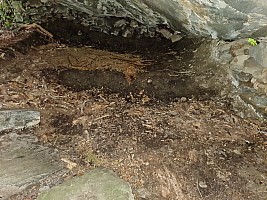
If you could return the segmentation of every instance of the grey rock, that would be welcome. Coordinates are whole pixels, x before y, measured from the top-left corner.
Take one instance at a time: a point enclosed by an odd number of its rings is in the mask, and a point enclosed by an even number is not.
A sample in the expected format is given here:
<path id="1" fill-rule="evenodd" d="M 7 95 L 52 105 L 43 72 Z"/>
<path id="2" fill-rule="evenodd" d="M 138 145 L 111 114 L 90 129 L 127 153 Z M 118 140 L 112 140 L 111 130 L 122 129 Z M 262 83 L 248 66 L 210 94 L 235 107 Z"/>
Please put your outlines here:
<path id="1" fill-rule="evenodd" d="M 238 80 L 242 82 L 250 82 L 253 76 L 251 75 L 253 74 L 242 72 L 243 71 L 239 72 L 233 72 L 234 77 Z"/>
<path id="2" fill-rule="evenodd" d="M 36 184 L 38 184 L 42 181 L 48 180 L 50 176 L 54 175 L 60 171 L 64 172 L 61 162 L 57 161 L 56 151 L 52 149 L 38 145 L 36 137 L 29 135 L 18 135 L 12 132 L 6 135 L 0 136 L 0 195 L 1 199 L 5 199 L 17 193 L 21 192 L 29 186 Z"/>
<path id="3" fill-rule="evenodd" d="M 20 129 L 29 127 L 34 126 L 39 124 L 40 120 L 40 112 L 35 110 L 21 109 L 11 109 L 7 110 L 0 110 L 0 131 L 11 129 Z"/>
<path id="4" fill-rule="evenodd" d="M 79 177 L 76 177 L 69 180 L 60 185 L 56 186 L 49 190 L 40 194 L 36 200 L 78 200 L 82 199 L 95 200 L 133 200 L 134 198 L 132 191 L 128 183 L 119 178 L 115 173 L 110 170 L 97 168 Z"/>
<path id="5" fill-rule="evenodd" d="M 124 19 L 122 19 L 120 20 L 116 22 L 115 21 L 114 27 L 122 27 L 126 25 L 126 20 Z"/>
<path id="6" fill-rule="evenodd" d="M 172 42 L 176 42 L 182 39 L 182 36 L 179 34 L 173 34 L 170 38 Z"/>
<path id="7" fill-rule="evenodd" d="M 88 1 L 66 0 L 52 1 L 54 0 L 40 0 L 32 2 L 31 0 L 25 3 L 26 11 L 26 18 L 39 22 L 49 18 L 43 16 L 55 13 L 58 18 L 63 17 L 69 19 L 75 19 L 78 23 L 86 19 L 90 21 L 90 27 L 95 26 L 99 28 L 103 31 L 108 32 L 112 29 L 113 25 L 108 22 L 102 25 L 98 24 L 99 19 L 108 21 L 112 18 L 122 18 L 132 20 L 138 22 L 138 24 L 146 26 L 150 30 L 155 30 L 156 27 L 163 25 L 175 31 L 181 31 L 187 35 L 196 36 L 205 36 L 214 38 L 231 39 L 242 38 L 250 36 L 257 37 L 265 37 L 267 34 L 267 6 L 265 0 L 243 0 L 242 3 L 238 0 L 189 0 L 185 1 L 169 0 L 153 0 L 135 1 L 131 0 L 127 1 L 113 0 L 92 0 Z M 139 28 L 140 26 L 136 24 L 131 27 Z"/>
<path id="8" fill-rule="evenodd" d="M 254 74 L 253 75 L 254 77 L 258 77 L 260 76 L 262 71 L 264 67 L 258 63 L 258 61 L 253 57 L 249 57 L 248 59 L 244 61 L 243 65 L 244 67 L 243 71 L 246 73 Z"/>
<path id="9" fill-rule="evenodd" d="M 171 38 L 173 34 L 168 30 L 164 29 L 157 29 L 157 32 L 161 33 L 165 38 L 170 39 Z"/>
<path id="10" fill-rule="evenodd" d="M 259 44 L 253 48 L 249 48 L 249 53 L 255 60 L 258 64 L 263 66 L 266 65 L 267 61 L 267 43 L 266 38 L 262 38 Z"/>
<path id="11" fill-rule="evenodd" d="M 240 87 L 239 85 L 238 91 L 242 92 L 240 93 L 243 94 L 251 94 L 256 93 L 256 89 L 246 86 L 241 85 Z"/>
<path id="12" fill-rule="evenodd" d="M 241 114 L 240 107 L 244 107 L 241 109 L 246 111 L 246 115 L 255 118 L 262 118 L 267 115 L 267 67 L 266 65 L 267 61 L 267 38 L 261 38 L 260 43 L 256 46 L 251 46 L 246 39 L 241 39 L 230 43 L 226 43 L 222 42 L 215 51 L 213 55 L 213 59 L 216 59 L 220 65 L 225 68 L 229 69 L 229 76 L 232 81 L 234 88 L 230 93 L 230 96 L 234 99 L 233 103 L 235 108 L 237 108 L 237 112 Z"/>
<path id="13" fill-rule="evenodd" d="M 258 107 L 261 107 L 266 108 L 267 106 L 267 99 L 265 95 L 263 96 L 254 96 L 252 99 Z"/>

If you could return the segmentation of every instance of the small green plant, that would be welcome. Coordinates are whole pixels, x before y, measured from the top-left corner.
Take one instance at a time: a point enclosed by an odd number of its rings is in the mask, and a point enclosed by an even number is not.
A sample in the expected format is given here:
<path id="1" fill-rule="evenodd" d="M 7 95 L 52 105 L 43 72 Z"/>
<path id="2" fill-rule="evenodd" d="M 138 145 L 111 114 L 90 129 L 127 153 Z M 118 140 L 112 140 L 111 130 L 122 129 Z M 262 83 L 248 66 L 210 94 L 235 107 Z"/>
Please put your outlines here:
<path id="1" fill-rule="evenodd" d="M 258 44 L 256 40 L 252 38 L 248 38 L 248 41 L 251 46 L 257 46 L 257 44 Z"/>
<path id="2" fill-rule="evenodd" d="M 8 28 L 15 27 L 16 27 L 17 23 L 23 22 L 23 10 L 22 6 L 21 1 L 5 0 L 0 0 L 0 27 Z"/>
<path id="3" fill-rule="evenodd" d="M 96 155 L 91 151 L 90 150 L 87 154 L 86 161 L 90 163 L 92 165 L 99 165 L 100 164 L 100 160 L 98 159 L 97 155 Z"/>

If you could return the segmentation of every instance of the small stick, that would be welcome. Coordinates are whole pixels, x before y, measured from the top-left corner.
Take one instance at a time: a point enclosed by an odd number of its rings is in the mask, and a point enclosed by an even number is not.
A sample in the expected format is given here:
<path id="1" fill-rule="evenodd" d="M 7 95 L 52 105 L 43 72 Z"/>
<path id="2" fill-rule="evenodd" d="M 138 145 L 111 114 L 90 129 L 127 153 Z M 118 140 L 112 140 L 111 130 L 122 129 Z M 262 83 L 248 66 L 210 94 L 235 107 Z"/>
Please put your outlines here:
<path id="1" fill-rule="evenodd" d="M 45 36 L 49 37 L 51 40 L 53 37 L 53 35 L 49 32 L 39 25 L 35 23 L 31 24 L 27 24 L 23 25 L 22 26 L 20 29 L 24 29 L 28 30 L 32 29 Z"/>

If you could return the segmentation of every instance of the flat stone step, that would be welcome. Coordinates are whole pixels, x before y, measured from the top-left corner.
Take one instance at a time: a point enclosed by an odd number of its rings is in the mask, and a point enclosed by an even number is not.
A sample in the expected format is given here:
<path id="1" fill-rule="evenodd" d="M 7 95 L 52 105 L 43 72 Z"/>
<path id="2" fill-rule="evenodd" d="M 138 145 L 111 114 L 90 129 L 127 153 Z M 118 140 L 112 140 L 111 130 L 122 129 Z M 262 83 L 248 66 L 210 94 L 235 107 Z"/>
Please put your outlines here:
<path id="1" fill-rule="evenodd" d="M 58 172 L 63 172 L 63 166 L 61 163 L 59 158 L 57 158 L 56 151 L 52 149 L 42 146 L 37 143 L 37 138 L 33 136 L 29 135 L 18 135 L 13 132 L 7 135 L 2 135 L 0 138 L 0 200 L 6 199 L 13 195 L 21 192 L 30 185 L 37 184 L 41 181 Z"/>
<path id="2" fill-rule="evenodd" d="M 133 200 L 134 198 L 132 191 L 129 184 L 118 177 L 113 171 L 106 169 L 97 168 L 79 177 L 76 177 L 69 180 L 60 185 L 56 186 L 51 189 L 47 191 L 42 193 L 36 200 L 64 200 L 68 199 L 77 200 L 85 199 L 96 200 Z"/>
<path id="3" fill-rule="evenodd" d="M 40 112 L 36 110 L 22 109 L 2 109 L 4 110 L 0 110 L 0 131 L 12 129 L 20 129 L 30 127 L 36 125 L 38 125 L 40 121 Z"/>

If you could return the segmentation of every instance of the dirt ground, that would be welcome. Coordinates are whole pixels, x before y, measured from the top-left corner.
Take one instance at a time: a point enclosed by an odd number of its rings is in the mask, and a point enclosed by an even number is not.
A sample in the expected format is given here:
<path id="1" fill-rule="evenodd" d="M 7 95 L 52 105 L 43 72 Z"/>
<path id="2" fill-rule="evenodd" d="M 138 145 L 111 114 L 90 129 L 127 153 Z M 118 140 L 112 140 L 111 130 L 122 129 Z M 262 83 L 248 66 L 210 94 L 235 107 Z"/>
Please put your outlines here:
<path id="1" fill-rule="evenodd" d="M 146 94 L 141 91 L 135 94 L 129 93 L 123 95 L 119 93 L 97 88 L 77 91 L 60 84 L 53 73 L 58 73 L 65 69 L 74 68 L 81 70 L 88 70 L 81 57 L 71 58 L 64 53 L 69 46 L 37 39 L 33 40 L 32 32 L 27 32 L 22 36 L 10 36 L 10 33 L 2 33 L 0 43 L 0 108 L 28 108 L 41 110 L 41 122 L 39 127 L 34 128 L 31 134 L 35 134 L 43 145 L 58 149 L 60 157 L 64 158 L 72 176 L 77 176 L 85 171 L 98 166 L 111 168 L 132 186 L 136 199 L 146 199 L 157 200 L 168 199 L 187 200 L 198 199 L 217 200 L 267 199 L 267 153 L 266 126 L 264 122 L 240 118 L 230 110 L 229 102 L 213 97 L 202 100 L 184 97 L 171 101 L 161 101 Z M 144 58 L 138 54 L 125 54 L 92 48 L 83 56 L 89 58 L 93 70 L 101 68 L 123 72 L 128 83 L 153 61 L 150 57 Z M 28 193 L 25 198 L 31 199 Z"/>

